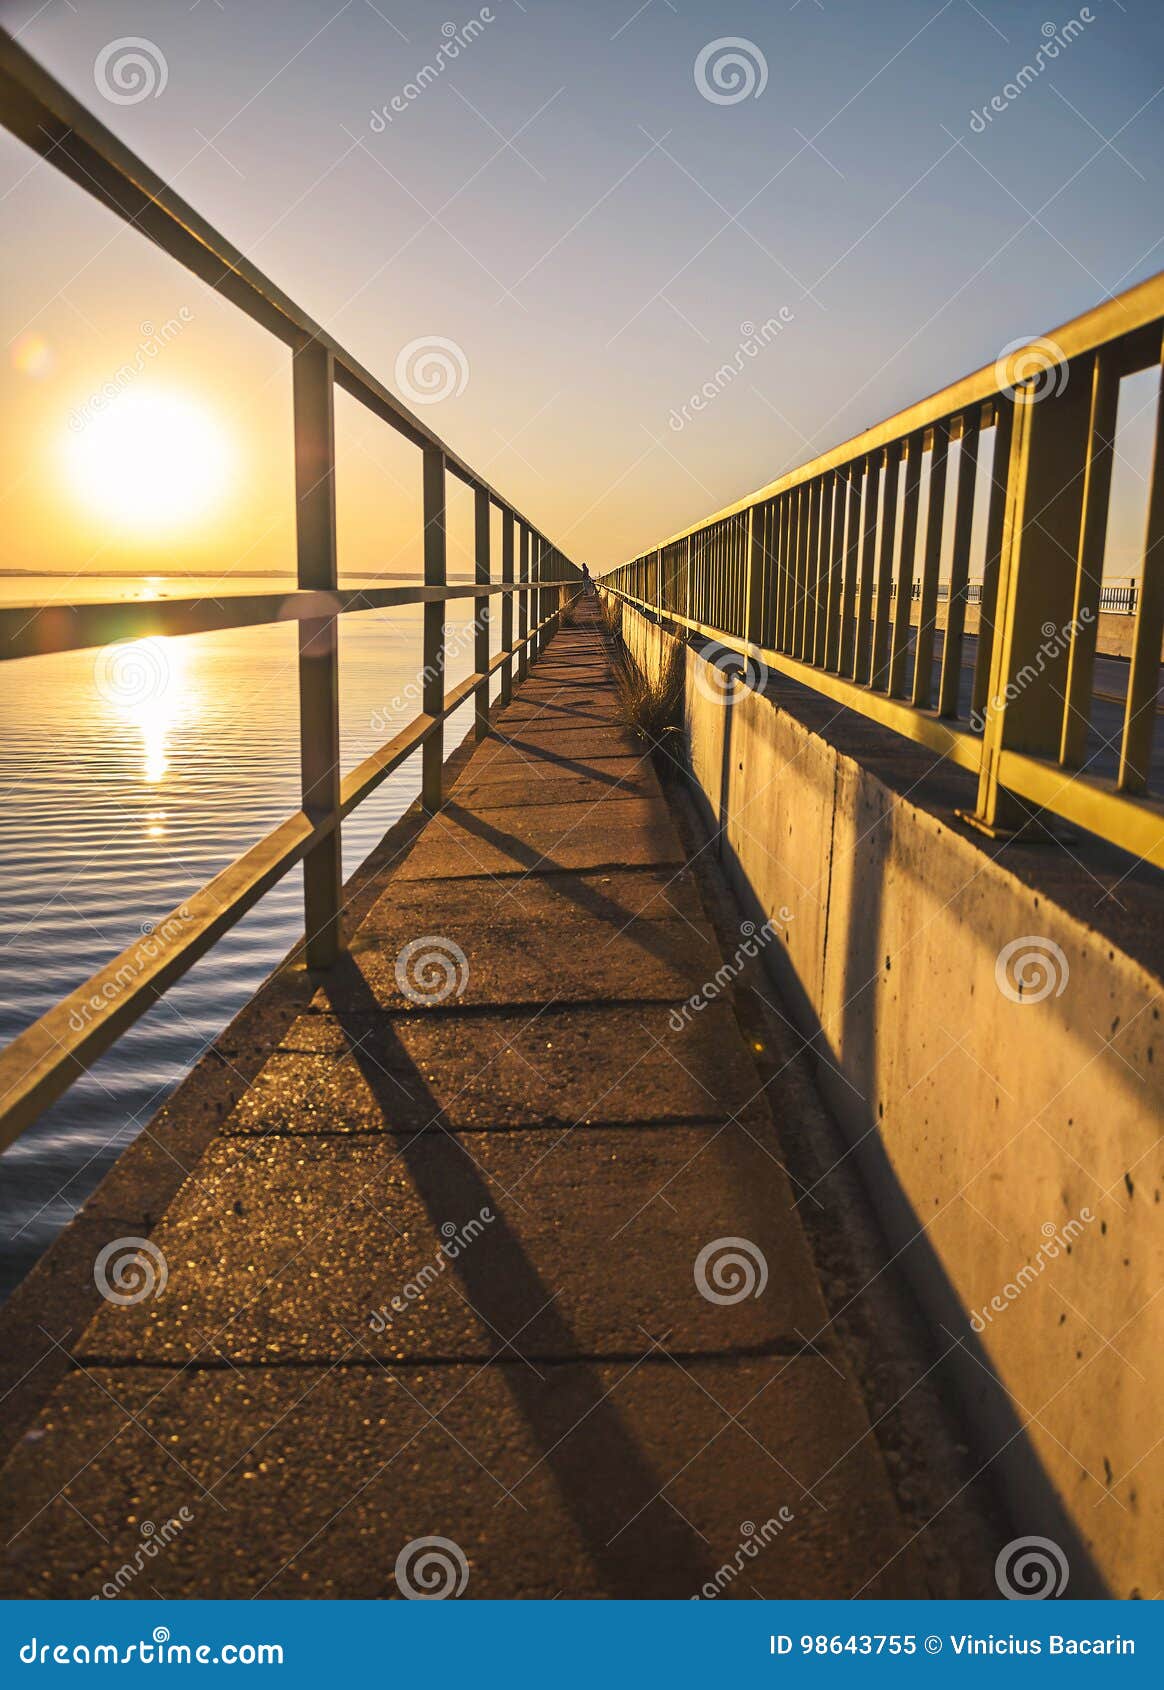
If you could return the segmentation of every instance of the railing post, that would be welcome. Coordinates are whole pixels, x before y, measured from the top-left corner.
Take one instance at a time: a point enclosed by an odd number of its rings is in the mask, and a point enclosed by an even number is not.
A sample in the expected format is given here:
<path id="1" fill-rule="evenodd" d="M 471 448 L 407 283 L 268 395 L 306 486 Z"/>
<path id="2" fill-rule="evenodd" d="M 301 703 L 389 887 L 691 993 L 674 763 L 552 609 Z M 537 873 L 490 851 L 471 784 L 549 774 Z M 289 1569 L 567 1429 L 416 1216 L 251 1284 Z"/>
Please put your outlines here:
<path id="1" fill-rule="evenodd" d="M 1060 759 L 1066 767 L 1080 767 L 1085 757 L 1091 709 L 1094 667 L 1102 596 L 1102 576 L 1112 474 L 1120 375 L 1114 357 L 1099 351 L 1090 362 L 1091 405 L 1082 496 L 1082 511 L 1076 565 L 1071 639 L 1068 660 L 1065 708 L 1061 732 Z"/>
<path id="2" fill-rule="evenodd" d="M 986 702 L 977 810 L 969 820 L 993 837 L 1013 832 L 1028 819 L 1029 810 L 999 783 L 999 757 L 1009 750 L 1050 758 L 1059 757 L 1066 687 L 1068 645 L 1061 635 L 1071 622 L 1076 572 L 1064 562 L 1075 558 L 1079 541 L 1085 460 L 1091 407 L 1091 386 L 1075 368 L 1061 393 L 1039 396 L 1036 390 L 1017 389 L 1015 397 L 998 586 L 997 623 L 991 657 L 989 695 Z"/>
<path id="3" fill-rule="evenodd" d="M 940 716 L 952 719 L 958 716 L 962 674 L 962 656 L 969 561 L 972 535 L 980 426 L 978 413 L 964 417 L 958 461 L 951 571 L 947 597 L 947 624 L 943 641 L 938 705 Z"/>
<path id="4" fill-rule="evenodd" d="M 1161 648 L 1164 627 L 1164 480 L 1161 457 L 1164 434 L 1164 381 L 1157 393 L 1155 449 L 1147 501 L 1147 521 L 1142 569 L 1133 630 L 1117 787 L 1124 793 L 1142 793 L 1147 787 L 1156 717 Z"/>
<path id="5" fill-rule="evenodd" d="M 501 577 L 504 590 L 501 596 L 501 648 L 506 655 L 501 670 L 500 701 L 503 706 L 511 702 L 513 683 L 513 645 L 514 635 L 513 594 L 511 589 L 514 579 L 514 517 L 512 511 L 505 509 L 502 516 L 502 544 Z"/>
<path id="6" fill-rule="evenodd" d="M 764 542 L 765 526 L 763 508 L 754 504 L 748 508 L 747 559 L 747 575 L 745 595 L 744 639 L 752 645 L 759 647 L 762 643 L 763 590 L 765 577 L 764 564 Z"/>
<path id="7" fill-rule="evenodd" d="M 938 577 L 940 567 L 945 504 L 949 440 L 949 423 L 943 420 L 933 424 L 926 523 L 921 579 L 916 584 L 919 616 L 915 642 L 915 658 L 912 693 L 912 702 L 916 708 L 930 709 L 933 693 L 933 655 L 935 643 Z"/>
<path id="8" fill-rule="evenodd" d="M 445 482 L 445 456 L 439 448 L 430 446 L 423 449 L 424 576 L 426 586 L 446 587 L 447 582 Z M 443 710 L 444 689 L 444 649 L 446 601 L 425 602 L 423 613 L 422 686 L 422 709 L 425 715 L 436 716 Z M 422 803 L 427 810 L 435 812 L 441 805 L 444 750 L 444 727 L 442 721 L 424 743 L 422 750 Z"/>
<path id="9" fill-rule="evenodd" d="M 516 674 L 519 683 L 526 679 L 529 669 L 529 645 L 527 637 L 531 623 L 528 583 L 530 576 L 530 529 L 526 523 L 520 522 L 518 534 L 519 560 L 518 629 L 519 648 L 517 657 Z"/>
<path id="10" fill-rule="evenodd" d="M 342 947 L 341 902 L 342 864 L 339 801 L 338 625 L 335 615 L 299 623 L 299 695 L 302 807 L 312 821 L 329 824 L 327 833 L 304 856 L 305 957 L 308 968 L 327 968 L 334 963 Z M 335 504 L 334 369 L 332 354 L 315 342 L 306 343 L 293 356 L 293 411 L 298 583 L 301 589 L 335 590 L 338 583 Z"/>
<path id="11" fill-rule="evenodd" d="M 545 641 L 544 629 L 540 629 L 545 613 L 545 588 L 539 586 L 533 594 L 533 625 L 538 626 L 540 630 L 531 642 L 531 661 L 536 661 L 541 655 Z M 542 580 L 545 561 L 544 542 L 540 534 L 535 533 L 531 536 L 531 572 L 535 580 Z"/>
<path id="12" fill-rule="evenodd" d="M 488 596 L 476 596 L 474 600 L 474 669 L 482 678 L 475 691 L 475 735 L 478 740 L 487 737 L 489 729 L 489 643 L 490 621 Z M 474 489 L 475 525 L 475 579 L 478 586 L 489 586 L 491 570 L 490 544 L 491 504 L 489 493 L 480 487 Z"/>

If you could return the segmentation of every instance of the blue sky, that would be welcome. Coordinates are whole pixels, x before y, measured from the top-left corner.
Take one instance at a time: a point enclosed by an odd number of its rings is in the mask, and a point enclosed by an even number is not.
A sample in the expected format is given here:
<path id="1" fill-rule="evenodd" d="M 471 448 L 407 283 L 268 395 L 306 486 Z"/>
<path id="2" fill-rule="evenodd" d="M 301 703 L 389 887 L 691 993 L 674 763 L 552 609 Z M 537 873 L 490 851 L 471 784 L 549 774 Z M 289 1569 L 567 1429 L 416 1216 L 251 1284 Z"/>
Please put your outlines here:
<path id="1" fill-rule="evenodd" d="M 481 10 L 412 0 L 204 0 L 5 2 L 3 23 L 110 126 L 375 371 L 395 383 L 401 350 L 417 339 L 453 342 L 468 372 L 462 388 L 426 410 L 428 421 L 574 554 L 604 568 L 982 363 L 1019 336 L 1039 334 L 1160 268 L 1159 166 L 1164 105 L 1164 10 L 1146 0 L 1097 0 L 1081 9 L 995 0 L 693 4 L 688 0 L 499 0 L 453 62 L 437 49 Z M 27 156 L 9 140 L 0 151 L 0 225 L 15 283 L 4 316 L 9 339 L 34 317 L 69 365 L 119 359 L 143 311 L 169 315 L 190 295 L 139 242 L 42 165 L 26 180 Z M 130 36 L 147 40 L 165 66 L 164 87 L 128 104 L 106 97 L 93 68 L 104 47 Z M 703 413 L 675 428 L 674 415 L 756 327 L 784 309 L 789 321 Z M 700 51 L 724 37 L 739 38 L 755 97 L 715 102 L 696 83 Z M 187 342 L 205 360 L 236 347 L 224 314 L 205 308 Z M 232 354 L 229 382 L 277 383 L 259 349 Z M 1074 38 L 1012 97 L 1017 74 L 1073 18 Z M 997 95 L 1005 102 L 984 127 L 971 121 Z"/>

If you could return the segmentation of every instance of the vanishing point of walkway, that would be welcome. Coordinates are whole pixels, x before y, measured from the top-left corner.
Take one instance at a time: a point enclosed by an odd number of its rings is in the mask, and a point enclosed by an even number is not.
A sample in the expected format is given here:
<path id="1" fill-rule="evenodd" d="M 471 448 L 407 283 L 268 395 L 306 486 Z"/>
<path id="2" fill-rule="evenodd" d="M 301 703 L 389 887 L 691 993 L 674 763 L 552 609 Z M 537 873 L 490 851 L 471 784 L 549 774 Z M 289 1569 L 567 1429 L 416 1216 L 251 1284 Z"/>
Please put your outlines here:
<path id="1" fill-rule="evenodd" d="M 67 1341 L 70 1364 L 16 1445 L 5 1470 L 5 1594 L 88 1598 L 128 1567 L 122 1596 L 388 1596 L 445 1591 L 488 1597 L 796 1596 L 913 1594 L 917 1578 L 865 1414 L 836 1347 L 780 1161 L 776 1127 L 726 995 L 676 1015 L 723 961 L 649 757 L 618 718 L 618 693 L 593 600 L 558 635 L 463 767 L 443 806 L 381 877 L 345 960 L 286 1030 L 150 1232 L 166 1268 L 160 1294 L 102 1305 Z M 182 1523 L 155 1556 L 141 1546 L 173 1520 Z M 116 1216 L 93 1236 L 116 1237 Z"/>

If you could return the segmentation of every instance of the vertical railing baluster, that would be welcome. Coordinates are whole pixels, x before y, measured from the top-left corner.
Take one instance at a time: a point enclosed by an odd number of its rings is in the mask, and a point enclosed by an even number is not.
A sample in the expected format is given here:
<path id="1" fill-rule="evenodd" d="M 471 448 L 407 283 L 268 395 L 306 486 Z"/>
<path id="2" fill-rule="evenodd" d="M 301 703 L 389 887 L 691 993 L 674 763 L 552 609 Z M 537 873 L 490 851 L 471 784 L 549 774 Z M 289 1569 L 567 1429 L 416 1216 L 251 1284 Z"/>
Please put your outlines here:
<path id="1" fill-rule="evenodd" d="M 747 576 L 744 598 L 745 606 L 742 633 L 744 639 L 755 646 L 762 644 L 762 621 L 764 574 L 764 515 L 762 506 L 752 505 L 746 514 L 747 528 L 746 544 Z"/>
<path id="2" fill-rule="evenodd" d="M 849 484 L 844 550 L 840 613 L 840 632 L 838 652 L 838 672 L 843 676 L 851 673 L 856 630 L 855 622 L 856 578 L 863 492 L 863 460 L 859 460 L 847 466 L 844 472 Z"/>
<path id="3" fill-rule="evenodd" d="M 882 518 L 869 683 L 874 688 L 883 689 L 887 683 L 890 617 L 897 516 L 899 473 L 901 454 L 899 445 L 887 448 L 882 499 Z"/>
<path id="4" fill-rule="evenodd" d="M 445 588 L 447 583 L 445 476 L 445 456 L 438 447 L 425 447 L 423 451 L 424 578 L 426 586 Z M 446 601 L 441 599 L 424 604 L 422 664 L 422 709 L 426 715 L 437 716 L 443 708 L 444 688 L 444 650 Z M 422 803 L 427 810 L 436 811 L 441 805 L 444 750 L 444 726 L 441 722 L 425 741 L 422 750 Z"/>
<path id="5" fill-rule="evenodd" d="M 512 587 L 514 579 L 514 513 L 506 507 L 502 515 L 502 549 L 501 576 L 503 587 L 501 598 L 501 647 L 506 656 L 501 668 L 500 699 L 502 705 L 509 704 L 512 698 L 513 682 L 514 607 Z"/>
<path id="6" fill-rule="evenodd" d="M 767 501 L 763 507 L 762 545 L 763 549 L 763 577 L 761 607 L 761 644 L 765 647 L 773 647 L 775 639 L 774 621 L 777 586 L 775 549 L 775 527 L 776 505 L 774 501 Z"/>
<path id="7" fill-rule="evenodd" d="M 830 471 L 821 478 L 819 510 L 819 525 L 817 550 L 815 602 L 813 635 L 811 648 L 813 665 L 819 666 L 823 664 L 827 647 L 827 633 L 829 610 L 829 590 L 832 566 L 833 525 L 835 516 L 835 502 L 836 472 Z"/>
<path id="8" fill-rule="evenodd" d="M 947 622 L 943 645 L 938 705 L 940 715 L 951 720 L 958 715 L 962 673 L 962 653 L 979 441 L 979 415 L 977 411 L 963 419 L 963 429 L 959 453 L 950 582 L 947 603 Z"/>
<path id="9" fill-rule="evenodd" d="M 854 651 L 853 678 L 863 682 L 869 671 L 872 639 L 873 588 L 875 561 L 879 524 L 879 510 L 882 452 L 875 452 L 866 459 L 866 484 L 860 557 L 858 565 L 858 587 Z"/>
<path id="10" fill-rule="evenodd" d="M 1120 379 L 1113 354 L 1099 352 L 1091 362 L 1091 404 L 1071 633 L 1067 672 L 1066 701 L 1059 760 L 1071 768 L 1082 764 L 1088 737 L 1114 449 Z"/>
<path id="11" fill-rule="evenodd" d="M 915 662 L 911 703 L 918 708 L 929 708 L 932 702 L 933 684 L 933 656 L 935 640 L 937 595 L 942 543 L 949 443 L 949 423 L 944 420 L 933 425 L 927 508 L 927 518 L 919 601 L 919 619 L 915 644 Z"/>
<path id="12" fill-rule="evenodd" d="M 475 735 L 478 741 L 487 737 L 489 730 L 489 701 L 490 623 L 489 596 L 485 594 L 474 597 L 474 670 L 481 678 L 475 690 Z M 474 552 L 476 585 L 488 588 L 491 578 L 491 503 L 489 492 L 477 486 L 474 490 L 475 539 Z"/>
<path id="13" fill-rule="evenodd" d="M 778 500 L 777 586 L 775 649 L 781 652 L 788 651 L 788 611 L 791 588 L 790 547 L 790 531 L 793 494 L 786 493 Z"/>
<path id="14" fill-rule="evenodd" d="M 1004 530 L 1014 413 L 1013 399 L 1008 395 L 1000 395 L 995 402 L 994 440 L 991 465 L 991 479 L 987 509 L 983 571 L 971 711 L 972 724 L 983 720 L 988 704 L 997 607 L 1001 552 Z"/>
<path id="15" fill-rule="evenodd" d="M 915 561 L 920 490 L 922 439 L 921 434 L 913 434 L 902 444 L 906 455 L 901 540 L 888 675 L 888 694 L 892 697 L 903 697 L 909 645 L 913 578 Z"/>
<path id="16" fill-rule="evenodd" d="M 1157 707 L 1162 636 L 1164 632 L 1164 379 L 1160 379 L 1143 562 L 1133 634 L 1118 782 L 1121 792 L 1140 793 L 1147 787 Z"/>
<path id="17" fill-rule="evenodd" d="M 1061 743 L 1066 675 L 1066 646 L 1058 635 L 1070 619 L 1075 590 L 1074 572 L 1063 569 L 1063 560 L 1077 554 L 1082 511 L 1083 477 L 1091 412 L 1091 387 L 1085 380 L 1068 379 L 1061 391 L 1040 394 L 1036 387 L 1016 391 L 1014 424 L 1007 475 L 1007 501 L 998 586 L 998 626 L 992 654 L 989 706 L 986 715 L 975 822 L 994 837 L 1022 826 L 1031 811 L 1001 783 L 1000 758 L 1005 751 L 1056 758 Z M 1053 639 L 1044 632 L 1047 624 L 1056 632 Z"/>
<path id="18" fill-rule="evenodd" d="M 530 528 L 523 520 L 518 523 L 518 567 L 519 589 L 517 597 L 517 625 L 518 649 L 516 672 L 518 683 L 524 681 L 529 671 L 529 655 L 528 636 L 530 625 L 530 610 L 528 584 L 530 573 Z"/>
<path id="19" fill-rule="evenodd" d="M 833 473 L 832 520 L 830 534 L 829 564 L 826 585 L 826 610 L 823 653 L 820 661 L 825 669 L 835 672 L 839 660 L 845 529 L 847 517 L 847 503 L 848 483 L 843 469 Z"/>
<path id="20" fill-rule="evenodd" d="M 302 807 L 313 822 L 326 824 L 327 832 L 304 856 L 305 957 L 308 968 L 326 968 L 335 962 L 342 946 L 341 899 L 342 864 L 339 801 L 340 745 L 337 617 L 333 615 L 298 623 L 299 657 L 298 662 Z M 298 585 L 303 589 L 334 591 L 338 584 L 335 500 L 334 365 L 332 354 L 314 341 L 303 345 L 293 356 L 293 409 Z"/>
<path id="21" fill-rule="evenodd" d="M 805 488 L 801 484 L 790 493 L 789 563 L 790 569 L 787 627 L 787 651 L 798 658 L 801 653 L 803 582 L 802 562 L 807 524 L 804 500 Z"/>

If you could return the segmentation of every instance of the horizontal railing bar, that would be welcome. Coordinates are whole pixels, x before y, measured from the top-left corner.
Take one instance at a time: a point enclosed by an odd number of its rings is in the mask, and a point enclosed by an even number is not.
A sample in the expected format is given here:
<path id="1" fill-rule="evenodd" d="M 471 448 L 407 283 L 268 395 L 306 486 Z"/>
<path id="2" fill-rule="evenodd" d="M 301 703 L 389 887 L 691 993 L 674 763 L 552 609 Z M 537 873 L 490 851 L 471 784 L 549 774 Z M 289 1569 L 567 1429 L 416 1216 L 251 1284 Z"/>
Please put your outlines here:
<path id="1" fill-rule="evenodd" d="M 391 392 L 58 83 L 6 31 L 0 30 L 0 109 L 5 127 L 52 165 L 293 350 L 314 341 L 334 356 L 337 384 L 415 444 L 440 448 L 450 471 L 469 486 L 482 489 L 504 511 L 510 511 L 540 537 L 541 531 L 456 454 Z"/>
<path id="2" fill-rule="evenodd" d="M 6 1148 L 57 1098 L 272 886 L 338 823 L 335 817 L 314 825 L 302 810 L 287 818 L 207 884 L 155 925 L 152 933 L 136 941 L 0 1051 L 0 1150 Z M 340 780 L 339 821 L 347 816 L 433 734 L 440 724 L 468 702 L 485 675 L 474 673 L 446 693 L 440 714 L 419 716 Z M 556 619 L 556 610 L 514 644 L 514 651 L 527 644 Z M 496 671 L 509 654 L 503 650 L 490 660 L 488 675 Z M 331 595 L 300 594 L 303 599 Z"/>
<path id="3" fill-rule="evenodd" d="M 310 591 L 291 588 L 282 593 L 226 595 L 221 599 L 210 598 L 25 605 L 0 608 L 0 660 L 83 649 L 141 637 L 175 637 L 290 621 L 316 620 L 329 616 L 445 600 L 470 598 L 562 586 L 560 581 L 545 581 L 400 587 Z"/>
<path id="4" fill-rule="evenodd" d="M 640 558 L 695 535 L 717 523 L 874 452 L 898 443 L 905 437 L 982 406 L 981 428 L 992 426 L 999 389 L 997 365 L 987 365 L 788 472 L 776 480 L 661 541 L 637 551 Z M 1139 334 L 1135 343 L 1122 350 L 1121 369 L 1126 373 L 1158 363 L 1159 341 L 1147 332 L 1164 314 L 1164 276 L 1163 272 L 1092 309 L 1031 343 L 1036 348 L 1052 341 L 1068 361 L 1115 340 Z M 1009 361 L 1021 362 L 1021 350 Z"/>
<path id="5" fill-rule="evenodd" d="M 340 780 L 340 817 L 345 818 L 411 755 L 422 746 L 449 713 L 447 709 L 437 716 L 420 715 L 384 745 L 366 757 Z"/>
<path id="6" fill-rule="evenodd" d="M 604 587 L 635 608 L 682 627 L 725 648 L 756 659 L 765 666 L 943 756 L 957 765 L 977 773 L 982 745 L 978 736 L 967 730 L 957 728 L 930 711 L 917 709 L 907 702 L 876 693 L 851 680 L 823 671 L 806 662 L 737 638 L 718 629 L 671 611 L 661 609 L 620 590 Z"/>
<path id="7" fill-rule="evenodd" d="M 1046 810 L 1158 868 L 1164 868 L 1164 805 L 1139 795 L 1133 799 L 1119 792 L 1114 783 L 1063 768 L 1058 763 L 1003 749 L 999 759 L 999 783 L 1040 808 Z"/>
<path id="8" fill-rule="evenodd" d="M 6 1148 L 37 1116 L 67 1089 L 131 1025 L 329 830 L 299 811 L 290 816 L 130 946 L 0 1050 L 0 1148 Z"/>

